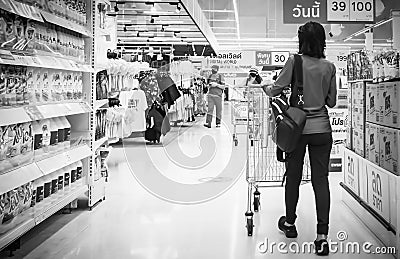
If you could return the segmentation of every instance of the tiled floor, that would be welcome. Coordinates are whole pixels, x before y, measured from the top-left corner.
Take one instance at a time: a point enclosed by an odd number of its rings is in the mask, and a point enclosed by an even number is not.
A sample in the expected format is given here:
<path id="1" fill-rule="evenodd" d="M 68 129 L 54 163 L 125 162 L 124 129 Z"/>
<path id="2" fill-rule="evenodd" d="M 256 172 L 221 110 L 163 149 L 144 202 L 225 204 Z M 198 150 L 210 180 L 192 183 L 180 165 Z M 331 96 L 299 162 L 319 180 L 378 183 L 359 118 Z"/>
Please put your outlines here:
<path id="1" fill-rule="evenodd" d="M 107 189 L 107 198 L 91 211 L 79 210 L 70 215 L 57 215 L 44 223 L 29 234 L 29 238 L 16 253 L 16 258 L 87 258 L 193 259 L 228 259 L 265 258 L 269 255 L 273 258 L 315 258 L 313 254 L 305 254 L 281 253 L 276 250 L 263 253 L 259 252 L 260 242 L 284 242 L 288 245 L 295 240 L 299 243 L 313 241 L 315 237 L 315 225 L 314 198 L 310 184 L 302 185 L 297 222 L 299 237 L 293 240 L 288 240 L 276 229 L 277 220 L 283 213 L 283 189 L 279 187 L 261 189 L 261 211 L 255 215 L 254 237 L 247 237 L 244 214 L 247 205 L 247 185 L 244 174 L 237 174 L 242 170 L 246 156 L 245 137 L 239 138 L 239 147 L 233 148 L 229 128 L 205 129 L 200 122 L 186 131 L 166 148 L 159 146 L 145 146 L 142 139 L 135 139 L 125 143 L 125 148 L 114 148 L 110 162 L 110 177 Z M 332 198 L 331 223 L 331 239 L 337 241 L 336 233 L 341 230 L 346 231 L 348 237 L 347 241 L 370 242 L 376 245 L 381 245 L 341 201 L 341 190 L 339 186 L 342 174 L 332 174 L 330 178 Z M 179 200 L 180 186 L 169 182 L 177 182 L 194 188 L 185 189 L 189 197 L 181 202 L 199 199 L 206 199 L 208 195 L 192 193 L 198 183 L 215 176 L 230 165 L 227 163 L 235 163 L 236 171 L 208 184 L 205 189 L 198 189 L 199 193 L 209 189 L 210 196 L 218 196 L 207 202 L 194 205 L 185 205 L 164 201 L 170 199 Z M 374 255 L 337 253 L 328 256 L 334 258 L 378 258 Z M 158 192 L 159 185 L 147 182 L 146 175 L 150 178 L 158 173 L 157 180 L 165 184 L 162 191 Z M 204 154 L 204 148 L 214 147 L 215 152 Z M 196 164 L 198 167 L 185 167 L 186 163 Z M 221 194 L 222 190 L 227 186 L 231 186 L 227 191 Z M 199 142 L 202 137 L 204 142 L 202 147 Z M 154 195 L 165 196 L 161 200 Z M 393 258 L 388 256 L 381 258 Z"/>

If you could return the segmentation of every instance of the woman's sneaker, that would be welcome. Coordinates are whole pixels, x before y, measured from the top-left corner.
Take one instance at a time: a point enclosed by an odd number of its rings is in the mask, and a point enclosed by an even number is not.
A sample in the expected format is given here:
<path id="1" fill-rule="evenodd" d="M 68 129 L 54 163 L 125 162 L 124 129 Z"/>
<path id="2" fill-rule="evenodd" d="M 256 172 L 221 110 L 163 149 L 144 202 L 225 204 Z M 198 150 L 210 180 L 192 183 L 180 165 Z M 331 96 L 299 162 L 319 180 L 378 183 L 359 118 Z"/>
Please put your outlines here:
<path id="1" fill-rule="evenodd" d="M 286 218 L 287 217 L 283 216 L 279 219 L 278 224 L 278 228 L 283 232 L 284 232 L 286 237 L 289 238 L 296 238 L 298 235 L 295 224 L 291 226 L 287 226 L 285 225 L 286 219 Z"/>
<path id="2" fill-rule="evenodd" d="M 322 239 L 320 240 L 316 240 L 314 241 L 315 249 L 315 253 L 320 256 L 327 256 L 329 253 L 329 245 L 327 240 L 326 239 Z"/>

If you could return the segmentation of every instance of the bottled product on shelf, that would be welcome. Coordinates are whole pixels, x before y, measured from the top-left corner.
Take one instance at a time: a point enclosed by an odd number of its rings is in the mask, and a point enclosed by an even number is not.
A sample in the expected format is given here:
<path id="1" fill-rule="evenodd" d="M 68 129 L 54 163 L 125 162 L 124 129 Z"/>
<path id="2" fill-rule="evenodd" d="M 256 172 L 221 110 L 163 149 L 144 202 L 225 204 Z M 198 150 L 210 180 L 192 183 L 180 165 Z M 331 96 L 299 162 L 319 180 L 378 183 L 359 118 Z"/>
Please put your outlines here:
<path id="1" fill-rule="evenodd" d="M 12 106 L 35 105 L 51 102 L 76 101 L 81 101 L 82 97 L 83 77 L 82 72 L 66 71 L 42 68 L 28 67 L 8 65 L 0 65 L 0 106 Z"/>
<path id="2" fill-rule="evenodd" d="M 400 56 L 400 52 L 395 50 L 385 50 L 383 51 L 378 51 L 374 53 L 373 62 L 372 61 L 373 67 L 372 65 L 373 71 L 373 78 L 374 82 L 380 82 L 394 79 L 400 77 L 399 62 Z"/>
<path id="3" fill-rule="evenodd" d="M 372 63 L 369 57 L 370 53 L 367 52 L 362 50 L 360 51 L 354 52 L 349 55 L 347 59 L 348 80 L 350 81 L 359 80 L 372 80 Z"/>

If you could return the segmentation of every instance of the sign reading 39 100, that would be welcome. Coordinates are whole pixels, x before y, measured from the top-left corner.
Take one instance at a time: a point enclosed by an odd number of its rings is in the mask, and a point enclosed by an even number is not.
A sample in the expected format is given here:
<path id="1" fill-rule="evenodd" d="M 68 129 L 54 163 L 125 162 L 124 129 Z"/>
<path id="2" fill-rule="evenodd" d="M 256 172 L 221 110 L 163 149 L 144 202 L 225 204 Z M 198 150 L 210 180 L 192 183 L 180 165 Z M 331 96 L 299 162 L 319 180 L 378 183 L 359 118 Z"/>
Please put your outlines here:
<path id="1" fill-rule="evenodd" d="M 327 18 L 328 22 L 358 22 L 373 23 L 375 16 L 375 5 L 374 0 L 327 0 Z"/>

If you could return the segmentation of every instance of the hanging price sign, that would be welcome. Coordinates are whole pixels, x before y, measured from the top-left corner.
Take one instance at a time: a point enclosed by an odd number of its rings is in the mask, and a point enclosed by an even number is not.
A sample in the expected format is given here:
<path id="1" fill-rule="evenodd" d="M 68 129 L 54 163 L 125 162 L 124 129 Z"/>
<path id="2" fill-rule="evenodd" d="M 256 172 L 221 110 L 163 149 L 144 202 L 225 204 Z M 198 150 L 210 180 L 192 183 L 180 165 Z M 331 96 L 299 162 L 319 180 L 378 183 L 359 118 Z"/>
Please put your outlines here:
<path id="1" fill-rule="evenodd" d="M 327 0 L 327 18 L 328 22 L 362 22 L 373 23 L 375 15 L 374 4 L 374 0 Z"/>

